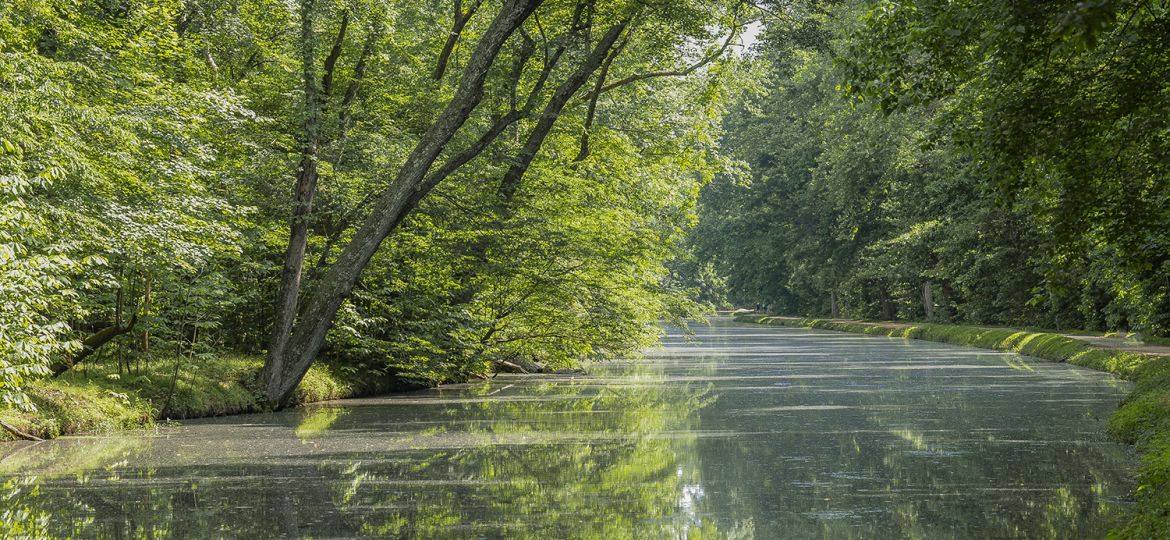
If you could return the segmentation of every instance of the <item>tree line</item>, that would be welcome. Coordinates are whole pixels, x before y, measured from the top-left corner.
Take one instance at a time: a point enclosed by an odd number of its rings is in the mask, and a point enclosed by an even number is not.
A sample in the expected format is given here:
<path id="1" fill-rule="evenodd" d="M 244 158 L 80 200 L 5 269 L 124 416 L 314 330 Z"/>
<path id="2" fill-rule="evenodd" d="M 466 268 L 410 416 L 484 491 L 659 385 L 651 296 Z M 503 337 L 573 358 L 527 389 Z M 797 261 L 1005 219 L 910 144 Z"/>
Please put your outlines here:
<path id="1" fill-rule="evenodd" d="M 718 144 L 724 107 L 744 78 L 735 47 L 755 9 L 743 2 L 722 0 L 432 0 L 162 0 L 17 0 L 0 6 L 0 396 L 7 404 L 28 407 L 24 385 L 92 361 L 117 362 L 119 373 L 165 357 L 207 362 L 225 350 L 265 355 L 254 384 L 270 408 L 284 407 L 311 363 L 326 362 L 363 374 L 432 383 L 485 375 L 502 366 L 567 366 L 586 358 L 622 355 L 655 339 L 659 317 L 687 317 L 700 307 L 664 266 L 683 249 L 683 236 L 693 222 L 699 187 L 729 166 Z"/>
<path id="2" fill-rule="evenodd" d="M 724 150 L 750 165 L 750 172 L 723 176 L 703 191 L 698 232 L 692 237 L 694 282 L 714 296 L 725 294 L 742 305 L 767 303 L 780 313 L 821 316 L 924 320 L 1066 329 L 1129 330 L 1164 336 L 1170 329 L 1170 197 L 1170 7 L 1165 2 L 1119 1 L 956 2 L 943 0 L 770 3 L 772 16 L 758 48 L 762 81 L 727 117 Z"/>

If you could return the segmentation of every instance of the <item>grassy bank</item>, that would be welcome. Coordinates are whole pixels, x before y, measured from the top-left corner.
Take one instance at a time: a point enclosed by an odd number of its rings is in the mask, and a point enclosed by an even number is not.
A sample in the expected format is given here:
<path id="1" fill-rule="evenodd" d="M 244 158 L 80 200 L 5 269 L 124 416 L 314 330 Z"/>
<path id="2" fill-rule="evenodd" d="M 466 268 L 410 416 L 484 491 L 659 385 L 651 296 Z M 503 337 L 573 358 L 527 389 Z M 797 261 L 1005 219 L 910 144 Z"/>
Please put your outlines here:
<path id="1" fill-rule="evenodd" d="M 1095 347 L 1083 341 L 1052 333 L 937 324 L 903 324 L 780 317 L 766 317 L 753 314 L 740 314 L 734 320 L 768 325 L 812 328 L 932 341 L 1017 353 L 1057 362 L 1065 362 L 1107 372 L 1135 383 L 1134 391 L 1127 396 L 1109 422 L 1110 434 L 1122 441 L 1135 445 L 1142 458 L 1135 498 L 1137 504 L 1131 520 L 1112 535 L 1127 538 L 1149 538 L 1164 537 L 1170 529 L 1170 357 Z"/>
<path id="2" fill-rule="evenodd" d="M 192 418 L 256 412 L 261 409 L 258 394 L 252 390 L 251 384 L 263 361 L 259 356 L 223 355 L 191 362 L 179 360 L 177 373 L 175 359 L 158 361 L 140 371 L 119 374 L 115 366 L 94 364 L 68 372 L 57 378 L 34 382 L 25 389 L 38 410 L 29 412 L 8 408 L 0 410 L 0 420 L 26 433 L 42 438 L 81 433 L 100 433 L 118 430 L 150 428 L 159 420 Z M 372 381 L 367 377 L 361 379 L 321 365 L 314 365 L 299 385 L 295 397 L 298 404 L 399 390 L 391 381 Z M 15 438 L 6 431 L 0 431 L 0 440 Z"/>

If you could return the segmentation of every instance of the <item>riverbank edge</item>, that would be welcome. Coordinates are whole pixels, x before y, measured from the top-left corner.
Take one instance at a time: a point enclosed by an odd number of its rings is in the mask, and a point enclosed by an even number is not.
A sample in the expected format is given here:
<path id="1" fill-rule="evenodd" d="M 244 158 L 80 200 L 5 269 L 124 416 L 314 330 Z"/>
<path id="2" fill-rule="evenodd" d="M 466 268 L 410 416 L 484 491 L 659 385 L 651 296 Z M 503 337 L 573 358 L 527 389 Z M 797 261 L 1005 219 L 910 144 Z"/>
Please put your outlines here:
<path id="1" fill-rule="evenodd" d="M 11 407 L 0 409 L 0 421 L 28 435 L 48 440 L 62 436 L 148 430 L 168 421 L 264 412 L 260 393 L 254 390 L 252 383 L 263 362 L 262 357 L 226 354 L 173 368 L 174 360 L 160 361 L 151 369 L 134 373 L 116 373 L 108 366 L 89 366 L 83 370 L 68 372 L 57 378 L 35 381 L 24 389 L 37 410 L 23 411 Z M 294 396 L 294 406 L 339 399 L 371 396 L 425 388 L 425 385 L 409 385 L 389 376 L 375 378 L 314 363 L 299 385 Z M 0 430 L 0 441 L 13 441 L 21 438 L 6 430 Z"/>
<path id="2" fill-rule="evenodd" d="M 800 328 L 809 328 L 938 342 L 1015 353 L 1056 362 L 1064 362 L 1109 373 L 1135 383 L 1133 391 L 1123 400 L 1109 421 L 1108 430 L 1111 436 L 1136 448 L 1141 460 L 1134 493 L 1135 509 L 1129 520 L 1111 533 L 1110 538 L 1152 538 L 1170 532 L 1170 357 L 1095 347 L 1083 341 L 1052 333 L 929 323 L 913 323 L 908 326 L 877 322 L 828 320 L 811 318 L 762 316 L 758 314 L 737 314 L 732 319 L 739 322 Z"/>

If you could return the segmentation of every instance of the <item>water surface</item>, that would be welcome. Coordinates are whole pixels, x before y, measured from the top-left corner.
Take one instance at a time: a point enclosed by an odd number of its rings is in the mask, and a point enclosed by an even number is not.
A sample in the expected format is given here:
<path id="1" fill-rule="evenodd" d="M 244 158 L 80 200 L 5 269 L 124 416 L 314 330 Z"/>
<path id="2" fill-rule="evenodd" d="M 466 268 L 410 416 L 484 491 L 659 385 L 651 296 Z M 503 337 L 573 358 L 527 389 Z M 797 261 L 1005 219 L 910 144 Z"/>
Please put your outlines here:
<path id="1" fill-rule="evenodd" d="M 0 515 L 7 534 L 96 537 L 235 537 L 646 538 L 1057 538 L 1102 536 L 1125 507 L 1133 459 L 1128 449 L 1105 438 L 1105 421 L 1129 387 L 1106 374 L 1007 354 L 929 343 L 819 331 L 723 323 L 697 328 L 693 339 L 672 331 L 645 359 L 594 366 L 588 376 L 499 376 L 493 381 L 374 399 L 347 400 L 281 413 L 195 421 L 148 436 L 76 437 L 41 443 L 0 444 Z"/>

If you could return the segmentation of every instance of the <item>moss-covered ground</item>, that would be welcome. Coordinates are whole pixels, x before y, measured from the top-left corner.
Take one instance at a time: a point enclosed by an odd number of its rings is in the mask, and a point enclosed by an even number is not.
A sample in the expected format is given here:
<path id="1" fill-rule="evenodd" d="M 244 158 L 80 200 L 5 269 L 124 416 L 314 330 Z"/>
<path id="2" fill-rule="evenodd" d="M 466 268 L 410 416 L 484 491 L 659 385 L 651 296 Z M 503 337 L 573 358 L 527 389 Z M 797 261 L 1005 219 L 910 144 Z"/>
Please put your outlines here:
<path id="1" fill-rule="evenodd" d="M 37 410 L 23 411 L 12 408 L 0 409 L 0 420 L 28 434 L 42 438 L 81 433 L 98 433 L 130 429 L 149 429 L 159 421 L 256 412 L 262 409 L 258 393 L 252 389 L 255 377 L 262 363 L 262 358 L 253 356 L 224 355 L 192 361 L 186 359 L 157 361 L 141 369 L 119 374 L 115 366 L 95 364 L 77 368 L 58 377 L 35 382 L 25 389 Z M 315 364 L 299 385 L 295 399 L 298 404 L 385 392 L 395 389 L 391 381 L 371 381 Z M 9 432 L 0 431 L 0 440 L 14 438 Z"/>
<path id="2" fill-rule="evenodd" d="M 735 320 L 768 325 L 811 328 L 932 341 L 1017 353 L 1050 361 L 1063 362 L 1107 372 L 1135 383 L 1134 390 L 1124 400 L 1109 422 L 1109 432 L 1119 440 L 1135 446 L 1141 457 L 1134 499 L 1136 503 L 1131 518 L 1110 536 L 1121 538 L 1164 538 L 1170 528 L 1170 357 L 1123 350 L 1101 348 L 1065 335 L 1047 332 L 937 324 L 914 324 L 814 319 L 790 317 L 767 317 L 754 314 L 738 314 Z"/>

